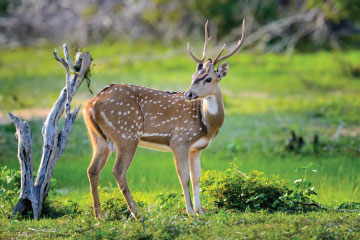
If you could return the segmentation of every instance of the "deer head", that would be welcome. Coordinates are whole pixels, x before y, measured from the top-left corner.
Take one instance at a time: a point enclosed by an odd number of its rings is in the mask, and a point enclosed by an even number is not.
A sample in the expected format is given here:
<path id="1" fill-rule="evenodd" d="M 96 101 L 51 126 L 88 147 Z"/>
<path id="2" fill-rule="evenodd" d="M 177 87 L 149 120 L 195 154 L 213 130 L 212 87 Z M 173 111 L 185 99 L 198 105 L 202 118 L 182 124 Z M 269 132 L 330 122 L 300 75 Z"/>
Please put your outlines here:
<path id="1" fill-rule="evenodd" d="M 190 49 L 189 43 L 188 41 L 187 48 L 190 55 L 194 60 L 197 64 L 195 73 L 192 76 L 192 82 L 190 86 L 184 95 L 187 100 L 202 99 L 214 95 L 220 91 L 219 81 L 227 75 L 228 71 L 229 64 L 225 62 L 219 65 L 215 70 L 216 64 L 228 58 L 237 52 L 240 48 L 243 42 L 245 27 L 245 18 L 242 24 L 242 34 L 241 38 L 238 42 L 237 46 L 230 52 L 222 57 L 221 55 L 225 48 L 225 44 L 213 60 L 209 58 L 209 59 L 204 62 L 206 57 L 208 41 L 212 38 L 208 37 L 208 33 L 207 29 L 208 21 L 206 22 L 205 27 L 205 40 L 204 44 L 203 55 L 201 59 L 197 59 Z"/>

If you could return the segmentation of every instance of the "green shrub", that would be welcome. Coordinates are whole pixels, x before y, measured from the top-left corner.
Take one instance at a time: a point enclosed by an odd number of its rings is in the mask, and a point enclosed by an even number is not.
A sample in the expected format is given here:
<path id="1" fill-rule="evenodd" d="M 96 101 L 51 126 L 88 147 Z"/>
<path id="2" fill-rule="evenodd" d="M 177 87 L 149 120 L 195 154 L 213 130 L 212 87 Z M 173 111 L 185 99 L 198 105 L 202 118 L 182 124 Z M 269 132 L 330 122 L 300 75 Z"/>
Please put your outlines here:
<path id="1" fill-rule="evenodd" d="M 343 202 L 339 204 L 338 203 L 336 207 L 335 206 L 335 210 L 340 210 L 338 209 L 345 210 L 343 209 L 349 210 L 360 211 L 360 202 Z"/>
<path id="2" fill-rule="evenodd" d="M 0 169 L 0 214 L 7 215 L 11 213 L 12 208 L 15 204 L 18 199 L 20 191 L 21 180 L 21 176 L 20 171 L 12 170 L 14 169 L 9 169 L 5 166 L 1 168 Z"/>
<path id="3" fill-rule="evenodd" d="M 120 220 L 128 218 L 130 216 L 130 212 L 128 208 L 127 204 L 123 196 L 119 190 L 118 188 L 114 188 L 108 187 L 109 188 L 104 188 L 100 193 L 101 204 L 102 214 L 103 212 L 105 218 L 109 220 Z M 138 208 L 140 208 L 144 207 L 144 203 L 139 194 L 133 194 L 133 196 Z"/>
<path id="4" fill-rule="evenodd" d="M 162 193 L 157 195 L 156 198 L 157 205 L 159 209 L 159 210 L 163 210 L 168 211 L 172 209 L 174 209 L 177 211 L 180 209 L 185 207 L 185 205 L 183 201 L 183 194 L 175 193 L 171 192 L 173 193 Z"/>
<path id="5" fill-rule="evenodd" d="M 42 214 L 43 217 L 48 218 L 59 218 L 65 216 L 71 216 L 75 217 L 76 215 L 83 214 L 84 210 L 82 209 L 78 203 L 70 200 L 60 201 L 56 200 L 52 200 L 46 199 L 43 205 Z"/>
<path id="6" fill-rule="evenodd" d="M 210 19 L 218 25 L 218 37 L 221 38 L 225 36 L 231 32 L 231 30 L 241 25 L 243 17 L 250 13 L 256 23 L 257 22 L 263 24 L 279 17 L 279 6 L 276 0 L 260 1 L 253 2 L 252 4 L 247 4 L 246 1 L 240 0 L 224 0 L 220 1 L 216 0 L 202 0 L 192 1 L 186 0 L 188 1 L 184 1 L 186 7 L 191 11 L 200 13 L 200 15 L 206 19 Z"/>
<path id="7" fill-rule="evenodd" d="M 258 210 L 263 209 L 271 211 L 299 211 L 310 210 L 314 208 L 314 206 L 310 204 L 315 203 L 308 197 L 315 194 L 316 194 L 310 183 L 304 179 L 297 180 L 294 184 L 294 190 L 288 188 L 288 183 L 283 179 L 278 176 L 266 177 L 263 173 L 256 171 L 251 172 L 247 178 L 240 174 L 236 166 L 234 167 L 223 172 L 213 171 L 206 171 L 201 178 L 202 190 L 217 207 L 221 208 L 243 210 Z"/>

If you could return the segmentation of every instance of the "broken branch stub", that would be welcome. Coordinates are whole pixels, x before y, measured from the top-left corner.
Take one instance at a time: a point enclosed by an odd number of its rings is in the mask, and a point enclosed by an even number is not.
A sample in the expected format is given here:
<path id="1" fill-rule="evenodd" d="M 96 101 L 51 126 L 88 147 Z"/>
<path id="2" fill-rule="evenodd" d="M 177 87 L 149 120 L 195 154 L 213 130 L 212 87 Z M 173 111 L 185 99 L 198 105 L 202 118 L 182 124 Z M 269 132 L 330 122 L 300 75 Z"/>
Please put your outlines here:
<path id="1" fill-rule="evenodd" d="M 53 54 L 55 59 L 61 63 L 65 67 L 66 73 L 66 85 L 62 90 L 57 100 L 54 104 L 45 121 L 42 129 L 42 133 L 44 140 L 41 161 L 38 171 L 37 177 L 34 184 L 33 174 L 32 149 L 32 136 L 30 128 L 26 122 L 21 120 L 9 112 L 9 115 L 16 127 L 16 135 L 18 139 L 18 156 L 21 172 L 21 183 L 20 198 L 13 210 L 12 217 L 16 214 L 22 213 L 25 209 L 31 205 L 34 219 L 39 219 L 42 209 L 42 205 L 48 194 L 50 187 L 51 180 L 56 163 L 65 149 L 70 133 L 81 106 L 78 106 L 72 114 L 71 111 L 71 101 L 76 92 L 90 68 L 91 62 L 91 56 L 89 52 L 77 53 L 76 66 L 80 70 L 76 73 L 70 58 L 66 44 L 63 47 L 65 59 L 58 57 L 56 49 Z M 63 114 L 65 109 L 65 122 L 63 127 L 60 131 L 58 122 Z"/>

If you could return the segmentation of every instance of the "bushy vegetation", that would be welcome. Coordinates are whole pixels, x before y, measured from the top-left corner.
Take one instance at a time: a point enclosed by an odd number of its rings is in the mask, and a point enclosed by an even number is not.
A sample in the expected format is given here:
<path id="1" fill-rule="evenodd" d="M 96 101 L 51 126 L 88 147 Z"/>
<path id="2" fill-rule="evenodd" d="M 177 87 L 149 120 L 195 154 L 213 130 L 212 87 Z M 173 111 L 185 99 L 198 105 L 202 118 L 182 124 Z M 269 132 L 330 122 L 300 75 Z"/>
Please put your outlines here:
<path id="1" fill-rule="evenodd" d="M 247 178 L 240 174 L 235 167 L 224 172 L 207 171 L 202 179 L 203 191 L 203 196 L 206 200 L 207 213 L 201 217 L 188 217 L 185 213 L 185 207 L 182 200 L 183 196 L 177 193 L 166 193 L 160 194 L 155 198 L 155 202 L 145 203 L 140 194 L 134 194 L 142 216 L 142 223 L 131 218 L 125 202 L 118 189 L 107 187 L 101 191 L 102 208 L 105 218 L 102 222 L 98 222 L 94 219 L 91 207 L 91 198 L 89 194 L 82 200 L 78 202 L 58 199 L 54 193 L 45 203 L 43 218 L 35 222 L 25 220 L 31 216 L 26 215 L 25 219 L 18 216 L 12 220 L 7 219 L 13 202 L 11 198 L 19 189 L 16 172 L 2 168 L 0 176 L 2 191 L 8 195 L 1 200 L 9 206 L 0 205 L 1 216 L 0 221 L 1 225 L 0 230 L 2 237 L 33 238 L 41 237 L 62 238 L 106 239 L 110 238 L 133 239 L 175 239 L 224 237 L 229 238 L 242 238 L 246 237 L 255 238 L 282 238 L 295 237 L 299 239 L 306 239 L 310 237 L 325 238 L 337 238 L 356 239 L 360 234 L 357 223 L 360 219 L 358 213 L 344 212 L 338 213 L 331 211 L 321 212 L 308 210 L 304 215 L 305 208 L 294 208 L 287 202 L 296 199 L 304 200 L 304 196 L 312 195 L 297 185 L 295 192 L 303 197 L 296 197 L 287 186 L 286 181 L 277 177 L 267 177 L 263 174 L 258 172 L 251 172 Z M 345 209 L 360 209 L 360 203 L 348 202 L 339 204 L 338 208 Z M 289 209 L 296 210 L 289 215 Z M 3 185 L 5 178 L 9 184 Z M 26 235 L 18 235 L 19 230 Z M 310 200 L 305 196 L 306 201 Z"/>
<path id="2" fill-rule="evenodd" d="M 209 171 L 205 172 L 202 178 L 203 186 L 203 192 L 209 194 L 217 207 L 231 209 L 236 209 L 245 211 L 259 210 L 263 209 L 273 211 L 298 211 L 313 210 L 313 206 L 305 205 L 303 204 L 312 203 L 309 197 L 314 194 L 316 194 L 310 183 L 303 179 L 295 180 L 295 189 L 290 189 L 287 182 L 279 177 L 279 176 L 267 177 L 262 173 L 255 171 L 251 172 L 248 176 L 243 176 L 235 166 L 229 170 L 228 168 L 225 172 Z"/>
<path id="3" fill-rule="evenodd" d="M 4 19 L 0 23 L 1 32 L 0 45 L 12 46 L 17 45 L 35 45 L 46 42 L 54 43 L 63 40 L 74 42 L 81 46 L 92 43 L 111 42 L 128 39 L 132 41 L 136 39 L 161 41 L 165 43 L 171 44 L 175 41 L 186 42 L 191 35 L 199 37 L 203 35 L 201 31 L 205 19 L 211 20 L 211 34 L 216 33 L 214 40 L 221 39 L 227 41 L 234 41 L 238 38 L 239 30 L 243 17 L 248 19 L 247 31 L 248 35 L 264 27 L 271 27 L 270 31 L 259 31 L 256 35 L 260 36 L 260 43 L 253 43 L 259 51 L 281 52 L 285 50 L 280 45 L 292 46 L 290 42 L 299 40 L 299 44 L 295 44 L 296 49 L 303 51 L 352 46 L 359 46 L 358 26 L 359 22 L 359 0 L 328 0 L 324 1 L 310 0 L 269 0 L 265 1 L 233 0 L 185 0 L 181 1 L 167 0 L 134 1 L 130 4 L 113 0 L 109 0 L 105 3 L 86 0 L 71 3 L 71 7 L 53 0 L 41 0 L 42 8 L 38 7 L 38 3 L 21 0 L 1 0 L 0 5 L 0 16 Z M 282 24 L 287 18 L 315 9 L 318 13 L 316 18 L 309 17 L 305 19 L 293 21 L 290 26 L 283 29 Z M 82 24 L 69 24 L 67 22 L 77 22 Z M 260 44 L 266 44 L 267 48 L 262 48 Z M 57 9 L 57 14 L 53 14 L 53 9 Z M 277 24 L 276 28 L 268 25 Z M 274 31 L 276 36 L 270 36 Z M 253 36 L 252 41 L 256 41 Z"/>
<path id="4" fill-rule="evenodd" d="M 120 191 L 118 188 L 106 187 L 100 191 L 100 198 L 102 199 L 101 204 L 102 211 L 104 216 L 107 220 L 117 220 L 126 219 L 130 217 L 131 215 L 125 200 Z M 144 208 L 144 203 L 139 194 L 135 194 L 133 197 L 138 207 L 142 208 L 143 206 Z"/>
<path id="5" fill-rule="evenodd" d="M 293 185 L 289 186 L 288 182 L 278 176 L 273 176 L 269 177 L 258 171 L 253 171 L 246 175 L 238 170 L 235 164 L 230 168 L 225 171 L 206 171 L 201 178 L 202 192 L 203 196 L 206 200 L 206 207 L 212 209 L 219 209 L 223 208 L 244 211 L 255 211 L 266 210 L 272 212 L 276 211 L 289 212 L 319 210 L 319 204 L 309 198 L 317 194 L 311 184 L 305 178 L 296 180 Z M 122 220 L 131 217 L 130 212 L 124 199 L 118 188 L 106 187 L 100 190 L 101 207 L 106 220 Z M 20 188 L 20 175 L 18 171 L 10 170 L 3 166 L 0 170 L 0 192 L 3 205 L 0 208 L 5 215 L 9 215 L 10 211 L 14 204 L 18 196 Z M 88 195 L 85 208 L 73 201 L 66 201 L 64 205 L 57 201 L 46 201 L 43 216 L 52 218 L 62 216 L 66 214 L 81 214 L 90 209 L 92 201 Z M 180 209 L 185 207 L 182 201 L 182 195 L 175 193 L 160 193 L 155 199 L 159 211 L 170 211 L 174 209 Z M 360 209 L 360 202 L 343 202 L 338 204 L 334 209 Z M 140 209 L 146 209 L 149 207 L 139 193 L 134 195 L 135 202 Z M 55 188 L 52 195 L 56 194 Z"/>
<path id="6" fill-rule="evenodd" d="M 13 169 L 9 169 L 5 166 L 0 168 L 0 214 L 4 216 L 8 216 L 11 212 L 12 206 L 13 208 L 19 196 L 20 191 L 21 177 L 20 172 Z"/>
<path id="7" fill-rule="evenodd" d="M 338 23 L 342 21 L 349 20 L 354 21 L 359 23 L 360 21 L 359 15 L 360 13 L 360 1 L 358 0 L 334 0 L 324 1 L 308 0 L 307 5 L 309 8 L 318 7 L 322 8 L 329 18 L 333 20 Z"/>

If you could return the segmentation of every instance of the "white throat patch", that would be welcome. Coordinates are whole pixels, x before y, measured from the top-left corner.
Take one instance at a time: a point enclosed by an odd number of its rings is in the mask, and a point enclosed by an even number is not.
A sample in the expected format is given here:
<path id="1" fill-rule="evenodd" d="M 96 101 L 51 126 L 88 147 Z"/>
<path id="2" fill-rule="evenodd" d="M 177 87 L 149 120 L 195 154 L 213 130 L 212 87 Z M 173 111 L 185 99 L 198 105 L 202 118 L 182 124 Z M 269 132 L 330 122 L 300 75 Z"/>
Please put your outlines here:
<path id="1" fill-rule="evenodd" d="M 206 109 L 209 114 L 213 115 L 217 114 L 218 110 L 218 105 L 216 99 L 216 97 L 214 96 L 210 96 L 205 98 L 204 97 L 203 104 L 203 108 Z"/>

